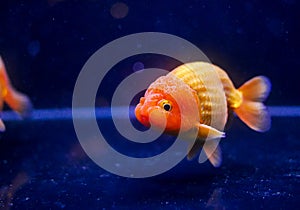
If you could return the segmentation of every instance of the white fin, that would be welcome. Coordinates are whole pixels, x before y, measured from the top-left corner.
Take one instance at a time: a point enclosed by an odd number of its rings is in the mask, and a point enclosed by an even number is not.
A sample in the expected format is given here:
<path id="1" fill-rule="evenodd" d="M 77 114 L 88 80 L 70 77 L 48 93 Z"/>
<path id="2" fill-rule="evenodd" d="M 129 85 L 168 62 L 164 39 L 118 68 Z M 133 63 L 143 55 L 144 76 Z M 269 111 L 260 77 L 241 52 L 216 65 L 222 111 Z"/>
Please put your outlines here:
<path id="1" fill-rule="evenodd" d="M 207 157 L 211 163 L 214 167 L 219 167 L 221 165 L 222 161 L 222 155 L 220 147 L 218 145 L 219 141 L 209 140 L 207 141 L 206 141 L 203 147 L 205 153 Z M 202 156 L 199 156 L 199 162 L 201 162 L 200 157 Z"/>
<path id="2" fill-rule="evenodd" d="M 218 130 L 210 126 L 204 124 L 198 123 L 197 125 L 199 129 L 200 133 L 207 133 L 207 137 L 206 140 L 209 140 L 219 138 L 223 138 L 225 137 L 225 133 Z"/>
<path id="3" fill-rule="evenodd" d="M 0 132 L 4 132 L 5 130 L 5 126 L 2 120 L 0 118 Z"/>

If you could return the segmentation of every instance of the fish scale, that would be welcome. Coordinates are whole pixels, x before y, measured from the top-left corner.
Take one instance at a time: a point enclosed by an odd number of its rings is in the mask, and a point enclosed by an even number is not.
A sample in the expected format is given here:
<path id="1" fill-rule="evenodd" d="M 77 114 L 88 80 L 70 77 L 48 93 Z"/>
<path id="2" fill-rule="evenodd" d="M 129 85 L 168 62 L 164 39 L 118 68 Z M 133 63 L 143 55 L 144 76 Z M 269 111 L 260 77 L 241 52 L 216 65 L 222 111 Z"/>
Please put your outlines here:
<path id="1" fill-rule="evenodd" d="M 227 106 L 225 94 L 222 83 L 216 70 L 210 66 L 209 66 L 204 63 L 198 63 L 191 63 L 182 65 L 170 72 L 172 74 L 183 81 L 196 91 L 199 99 L 200 123 L 208 125 L 213 125 L 218 129 L 223 129 L 226 123 L 227 117 Z"/>
<path id="2" fill-rule="evenodd" d="M 200 103 L 198 106 L 200 111 L 200 122 L 209 125 L 211 121 L 210 116 L 211 107 L 210 100 L 207 96 L 206 91 L 207 93 L 207 90 L 200 77 L 197 76 L 195 72 L 190 69 L 186 66 L 182 66 L 179 68 L 177 68 L 170 73 L 173 74 L 178 78 L 182 80 L 187 84 L 194 90 L 196 91 L 199 99 Z"/>

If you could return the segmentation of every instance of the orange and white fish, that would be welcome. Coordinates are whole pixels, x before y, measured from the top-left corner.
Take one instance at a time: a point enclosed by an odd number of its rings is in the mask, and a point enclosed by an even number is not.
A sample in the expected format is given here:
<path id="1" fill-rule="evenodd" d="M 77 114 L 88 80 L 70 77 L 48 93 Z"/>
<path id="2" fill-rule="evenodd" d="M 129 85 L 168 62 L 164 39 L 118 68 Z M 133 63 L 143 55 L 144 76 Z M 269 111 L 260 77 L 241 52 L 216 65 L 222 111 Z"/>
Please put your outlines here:
<path id="1" fill-rule="evenodd" d="M 11 84 L 8 76 L 6 70 L 4 63 L 1 57 L 0 58 L 0 109 L 1 111 L 3 107 L 3 103 L 6 102 L 10 108 L 17 112 L 17 113 L 23 117 L 27 117 L 30 112 L 32 108 L 32 105 L 29 98 L 25 95 L 21 93 L 14 89 L 14 88 Z M 5 131 L 5 126 L 2 120 L 0 118 L 0 131 Z"/>
<path id="2" fill-rule="evenodd" d="M 139 122 L 148 127 L 152 125 L 155 127 L 163 129 L 166 133 L 176 135 L 183 126 L 185 131 L 193 129 L 197 129 L 197 138 L 194 144 L 190 147 L 187 158 L 192 159 L 203 147 L 205 153 L 212 164 L 216 167 L 220 166 L 222 160 L 221 155 L 221 151 L 216 140 L 225 136 L 223 130 L 228 118 L 234 112 L 247 125 L 251 128 L 259 132 L 265 132 L 271 127 L 271 118 L 263 102 L 270 93 L 271 85 L 269 79 L 263 76 L 259 76 L 255 77 L 244 84 L 240 88 L 236 89 L 225 71 L 218 67 L 212 64 L 203 62 L 193 62 L 181 65 L 170 72 L 165 76 L 160 77 L 149 86 L 144 95 L 135 109 L 135 114 Z M 181 116 L 179 106 L 173 96 L 174 93 L 182 97 L 183 107 L 188 107 L 189 100 L 196 100 L 199 115 L 198 120 L 190 115 Z M 151 113 L 156 116 L 150 120 Z M 165 123 L 162 123 L 162 118 L 166 119 Z M 180 123 L 184 119 L 186 123 Z M 189 95 L 194 95 L 191 99 Z"/>

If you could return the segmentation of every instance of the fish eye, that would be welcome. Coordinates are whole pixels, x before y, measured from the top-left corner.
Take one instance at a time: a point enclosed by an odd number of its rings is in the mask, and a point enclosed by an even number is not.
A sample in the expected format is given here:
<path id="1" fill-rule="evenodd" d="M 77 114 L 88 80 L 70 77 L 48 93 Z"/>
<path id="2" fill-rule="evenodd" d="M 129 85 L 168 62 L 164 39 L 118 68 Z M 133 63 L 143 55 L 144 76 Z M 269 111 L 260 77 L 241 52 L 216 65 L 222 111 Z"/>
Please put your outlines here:
<path id="1" fill-rule="evenodd" d="M 164 100 L 159 103 L 162 108 L 166 111 L 171 111 L 172 110 L 172 106 L 170 102 L 168 100 Z"/>
<path id="2" fill-rule="evenodd" d="M 164 110 L 169 111 L 171 111 L 171 105 L 166 103 L 166 104 L 163 105 Z"/>

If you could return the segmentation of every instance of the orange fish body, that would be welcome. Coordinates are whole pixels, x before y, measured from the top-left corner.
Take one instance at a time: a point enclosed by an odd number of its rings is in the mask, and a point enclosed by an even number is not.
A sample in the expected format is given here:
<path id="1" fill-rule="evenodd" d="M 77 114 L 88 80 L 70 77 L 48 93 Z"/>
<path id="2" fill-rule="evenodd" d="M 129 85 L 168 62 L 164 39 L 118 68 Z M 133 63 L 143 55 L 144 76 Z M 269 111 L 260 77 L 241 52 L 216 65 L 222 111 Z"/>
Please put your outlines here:
<path id="1" fill-rule="evenodd" d="M 3 106 L 3 102 L 7 103 L 10 108 L 11 108 L 19 114 L 24 117 L 28 115 L 30 113 L 32 106 L 29 98 L 25 95 L 15 90 L 13 86 L 11 84 L 8 76 L 6 70 L 4 63 L 1 57 L 0 58 L 0 109 L 2 110 Z M 5 130 L 5 126 L 2 120 L 0 118 L 0 131 L 4 131 Z"/>
<path id="2" fill-rule="evenodd" d="M 188 159 L 193 158 L 199 151 L 202 147 L 211 163 L 216 167 L 221 164 L 221 151 L 218 145 L 218 141 L 213 140 L 225 137 L 223 130 L 228 118 L 228 113 L 235 112 L 239 118 L 251 128 L 262 133 L 270 128 L 271 121 L 270 116 L 266 108 L 262 102 L 266 99 L 269 94 L 271 86 L 269 81 L 266 77 L 260 76 L 253 78 L 237 89 L 236 89 L 225 71 L 218 67 L 212 64 L 203 62 L 194 62 L 181 65 L 173 70 L 165 76 L 159 78 L 151 84 L 135 109 L 135 114 L 139 122 L 148 127 L 152 125 L 159 128 L 164 128 L 165 132 L 174 135 L 178 134 L 179 130 L 188 131 L 192 129 L 198 129 L 197 141 L 189 148 Z M 189 102 L 195 101 L 198 116 L 195 117 L 195 113 Z M 178 101 L 173 98 L 174 94 L 180 101 L 180 107 Z"/>

